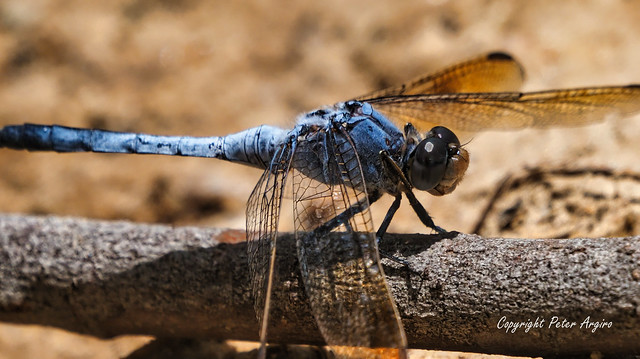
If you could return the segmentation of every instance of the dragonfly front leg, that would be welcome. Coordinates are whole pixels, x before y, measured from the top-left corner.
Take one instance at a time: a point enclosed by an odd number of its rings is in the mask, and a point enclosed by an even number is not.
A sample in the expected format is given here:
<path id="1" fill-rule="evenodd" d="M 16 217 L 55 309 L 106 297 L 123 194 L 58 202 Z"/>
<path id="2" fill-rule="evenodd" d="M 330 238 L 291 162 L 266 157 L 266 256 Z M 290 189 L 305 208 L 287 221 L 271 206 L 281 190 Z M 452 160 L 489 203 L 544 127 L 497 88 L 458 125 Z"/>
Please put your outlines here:
<path id="1" fill-rule="evenodd" d="M 414 195 L 412 186 L 400 168 L 386 151 L 381 151 L 380 155 L 386 167 L 388 174 L 398 179 L 400 185 L 401 191 L 405 193 L 414 211 L 424 225 L 434 230 L 439 233 L 446 233 L 446 230 L 436 225 L 426 210 Z M 381 234 L 379 232 L 379 239 L 384 234 L 393 216 L 398 208 L 394 208 L 394 204 L 399 207 L 400 201 L 397 196 L 396 199 L 389 210 L 383 222 L 384 230 Z M 384 223 L 388 220 L 389 223 Z"/>

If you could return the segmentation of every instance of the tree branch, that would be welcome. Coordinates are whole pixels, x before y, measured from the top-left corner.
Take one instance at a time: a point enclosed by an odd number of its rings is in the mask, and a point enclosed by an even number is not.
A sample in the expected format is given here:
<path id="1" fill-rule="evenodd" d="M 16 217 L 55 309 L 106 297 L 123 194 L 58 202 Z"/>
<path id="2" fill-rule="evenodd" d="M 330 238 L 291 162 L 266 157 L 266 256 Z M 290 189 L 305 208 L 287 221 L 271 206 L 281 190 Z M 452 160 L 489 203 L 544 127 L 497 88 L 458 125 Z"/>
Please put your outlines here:
<path id="1" fill-rule="evenodd" d="M 495 239 L 452 233 L 444 236 L 406 235 L 388 235 L 380 250 L 407 259 L 410 269 L 385 260 L 387 278 L 399 308 L 411 347 L 519 355 L 582 354 L 594 351 L 613 354 L 640 352 L 640 238 L 574 239 Z M 162 337 L 182 337 L 257 340 L 258 328 L 250 292 L 243 231 L 97 221 L 69 218 L 0 215 L 0 321 L 46 325 L 101 337 L 129 334 L 144 334 Z M 275 342 L 320 344 L 322 340 L 310 312 L 298 273 L 294 241 L 289 234 L 279 238 L 279 272 L 273 312 L 274 322 L 268 337 Z M 518 328 L 514 334 L 497 325 L 512 323 L 534 324 L 537 317 L 541 328 Z M 593 322 L 610 322 L 612 327 L 579 328 L 587 317 Z M 559 327 L 564 320 L 577 323 L 570 328 Z"/>

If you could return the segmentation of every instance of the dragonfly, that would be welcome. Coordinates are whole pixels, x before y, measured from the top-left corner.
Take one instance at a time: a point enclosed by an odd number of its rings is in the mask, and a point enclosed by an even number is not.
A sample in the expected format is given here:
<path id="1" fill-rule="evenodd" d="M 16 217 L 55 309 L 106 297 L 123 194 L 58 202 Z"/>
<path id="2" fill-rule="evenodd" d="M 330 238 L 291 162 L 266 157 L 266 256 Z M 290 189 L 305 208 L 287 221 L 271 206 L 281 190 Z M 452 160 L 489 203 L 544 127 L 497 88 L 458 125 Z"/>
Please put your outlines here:
<path id="1" fill-rule="evenodd" d="M 250 275 L 260 327 L 260 357 L 265 357 L 276 261 L 276 251 L 283 197 L 293 200 L 294 232 L 303 285 L 320 332 L 330 348 L 340 356 L 406 357 L 407 341 L 400 315 L 385 279 L 378 245 L 405 196 L 424 226 L 443 233 L 414 195 L 414 190 L 426 191 L 436 197 L 451 193 L 459 185 L 470 162 L 470 156 L 456 135 L 456 131 L 507 130 L 587 125 L 613 117 L 626 117 L 640 111 L 640 85 L 579 88 L 519 93 L 524 80 L 524 69 L 512 55 L 493 51 L 397 86 L 377 91 L 300 115 L 292 130 L 264 125 L 221 137 L 162 136 L 50 125 L 27 124 L 6 126 L 0 130 L 0 147 L 63 152 L 99 152 L 173 155 L 216 158 L 259 168 L 263 173 L 248 199 L 246 214 L 247 243 Z M 386 193 L 395 198 L 381 224 L 375 228 L 369 207 Z"/>

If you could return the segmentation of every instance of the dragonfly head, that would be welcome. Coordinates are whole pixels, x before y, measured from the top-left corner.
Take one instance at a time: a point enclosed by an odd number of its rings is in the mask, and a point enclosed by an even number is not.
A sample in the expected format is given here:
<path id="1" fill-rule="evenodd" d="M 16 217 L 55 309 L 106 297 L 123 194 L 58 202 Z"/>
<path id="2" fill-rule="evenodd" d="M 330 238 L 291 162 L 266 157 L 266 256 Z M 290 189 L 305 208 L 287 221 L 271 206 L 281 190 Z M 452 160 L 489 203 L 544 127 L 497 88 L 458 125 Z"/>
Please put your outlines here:
<path id="1" fill-rule="evenodd" d="M 426 135 L 425 139 L 419 143 L 410 157 L 408 165 L 408 172 L 409 180 L 416 189 L 428 191 L 431 195 L 441 196 L 450 193 L 455 189 L 462 179 L 469 163 L 469 154 L 467 150 L 462 147 L 458 138 L 451 130 L 441 126 L 438 126 L 431 129 Z"/>

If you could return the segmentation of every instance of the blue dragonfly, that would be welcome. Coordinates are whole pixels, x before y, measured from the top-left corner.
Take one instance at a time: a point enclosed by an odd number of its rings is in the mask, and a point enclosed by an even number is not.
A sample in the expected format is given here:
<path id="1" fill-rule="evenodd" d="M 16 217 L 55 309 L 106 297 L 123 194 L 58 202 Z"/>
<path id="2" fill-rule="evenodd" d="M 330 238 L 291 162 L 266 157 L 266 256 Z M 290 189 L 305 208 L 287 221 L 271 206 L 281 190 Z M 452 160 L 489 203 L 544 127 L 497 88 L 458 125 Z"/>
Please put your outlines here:
<path id="1" fill-rule="evenodd" d="M 640 85 L 567 89 L 525 93 L 518 92 L 525 78 L 522 66 L 510 55 L 500 52 L 486 54 L 403 84 L 300 115 L 292 130 L 265 125 L 222 137 L 161 136 L 49 125 L 28 124 L 7 126 L 0 130 L 0 147 L 61 152 L 94 152 L 155 154 L 217 158 L 259 168 L 264 171 L 248 200 L 246 221 L 249 264 L 257 314 L 260 321 L 261 357 L 265 356 L 276 260 L 276 243 L 283 197 L 292 198 L 296 243 L 302 278 L 314 317 L 326 342 L 338 356 L 406 358 L 407 342 L 399 312 L 386 282 L 377 246 L 405 196 L 423 224 L 439 233 L 445 231 L 435 224 L 413 193 L 414 188 L 438 196 L 451 193 L 461 181 L 470 161 L 469 154 L 452 130 L 477 131 L 492 129 L 510 130 L 531 127 L 578 126 L 597 122 L 612 116 L 628 116 L 640 111 Z M 369 207 L 385 194 L 395 198 L 382 223 L 375 228 Z M 429 129 L 423 137 L 419 131 Z"/>

